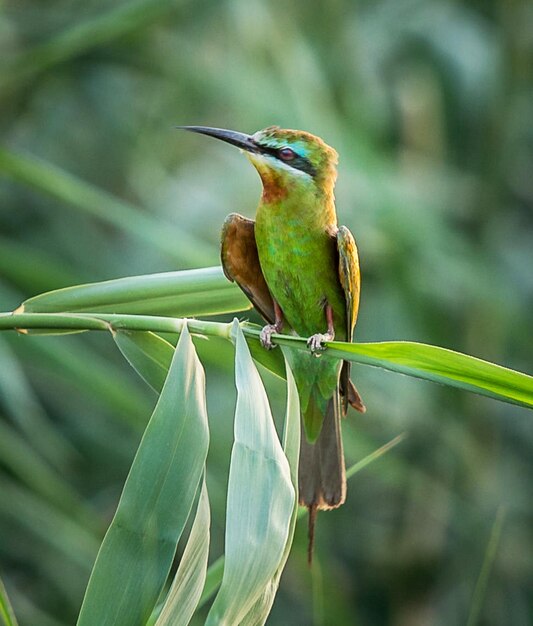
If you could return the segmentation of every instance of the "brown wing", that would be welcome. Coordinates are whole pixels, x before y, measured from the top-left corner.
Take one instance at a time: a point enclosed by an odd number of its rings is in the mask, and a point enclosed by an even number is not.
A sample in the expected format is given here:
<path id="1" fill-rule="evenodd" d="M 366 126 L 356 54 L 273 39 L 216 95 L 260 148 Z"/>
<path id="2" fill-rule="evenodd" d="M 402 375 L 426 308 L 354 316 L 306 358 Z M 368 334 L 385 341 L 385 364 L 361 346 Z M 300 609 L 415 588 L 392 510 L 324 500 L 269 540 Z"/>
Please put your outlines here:
<path id="1" fill-rule="evenodd" d="M 336 233 L 339 267 L 338 265 L 339 279 L 345 295 L 347 328 L 346 327 L 347 340 L 352 341 L 353 332 L 358 315 L 360 291 L 360 272 L 358 252 L 354 238 L 348 228 L 341 226 Z M 343 411 L 346 415 L 348 404 L 363 413 L 366 409 L 358 392 L 350 379 L 351 363 L 345 360 L 341 373 L 340 385 L 343 398 Z"/>
<path id="2" fill-rule="evenodd" d="M 221 260 L 224 273 L 230 281 L 236 282 L 264 319 L 271 324 L 275 321 L 274 305 L 260 266 L 255 238 L 255 222 L 236 213 L 227 216 L 222 229 L 221 238 Z"/>

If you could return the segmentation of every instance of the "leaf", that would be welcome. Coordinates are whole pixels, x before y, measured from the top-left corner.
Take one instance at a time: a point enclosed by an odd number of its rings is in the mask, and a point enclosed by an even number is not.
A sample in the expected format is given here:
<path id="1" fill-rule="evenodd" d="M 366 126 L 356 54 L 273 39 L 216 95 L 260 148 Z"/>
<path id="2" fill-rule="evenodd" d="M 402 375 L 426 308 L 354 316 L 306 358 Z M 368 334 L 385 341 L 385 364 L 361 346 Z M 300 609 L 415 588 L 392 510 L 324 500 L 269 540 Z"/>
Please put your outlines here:
<path id="1" fill-rule="evenodd" d="M 341 342 L 326 342 L 328 356 L 385 369 L 418 378 L 469 391 L 513 404 L 533 409 L 533 376 L 514 370 L 471 356 L 444 348 L 415 342 L 399 342 L 353 343 Z M 307 350 L 306 340 L 299 337 L 283 335 L 273 335 L 274 344 Z M 244 332 L 258 336 L 260 328 L 255 325 L 244 324 Z"/>
<path id="2" fill-rule="evenodd" d="M 281 350 L 266 350 L 260 343 L 258 338 L 245 335 L 248 346 L 253 359 L 259 363 L 271 372 L 280 378 L 286 379 L 285 364 Z"/>
<path id="3" fill-rule="evenodd" d="M 196 355 L 188 330 L 185 326 L 179 340 L 166 381 L 131 468 L 115 515 L 102 544 L 92 572 L 78 621 L 78 626 L 127 626 L 144 623 L 150 615 L 167 578 L 178 541 L 190 512 L 204 466 L 208 447 L 208 429 L 205 402 L 205 379 L 203 369 Z"/>
<path id="4" fill-rule="evenodd" d="M 198 606 L 198 608 L 202 607 L 214 594 L 221 584 L 224 570 L 224 563 L 225 561 L 224 556 L 221 556 L 210 565 L 207 571 L 206 579 L 204 587 Z"/>
<path id="5" fill-rule="evenodd" d="M 0 396 L 2 400 L 3 409 L 33 443 L 36 449 L 52 464 L 63 473 L 77 455 L 73 447 L 61 433 L 55 428 L 30 383 L 19 356 L 13 351 L 9 344 L 0 336 Z"/>
<path id="6" fill-rule="evenodd" d="M 332 356 L 338 356 L 356 362 L 384 368 L 415 377 L 470 391 L 493 398 L 503 400 L 510 403 L 533 408 L 533 377 L 471 356 L 440 347 L 412 342 L 391 342 L 354 344 L 337 342 L 328 352 Z"/>
<path id="7" fill-rule="evenodd" d="M 52 548 L 52 553 L 57 552 L 66 560 L 68 565 L 72 563 L 83 569 L 85 574 L 90 568 L 90 564 L 97 554 L 99 543 L 99 536 L 95 530 L 84 525 L 56 507 L 50 502 L 3 474 L 0 474 L 0 518 L 8 519 L 16 526 L 17 530 L 30 537 L 30 541 L 37 539 L 39 544 Z M 49 567 L 49 562 L 42 564 L 43 571 Z"/>
<path id="8" fill-rule="evenodd" d="M 74 209 L 110 223 L 165 252 L 172 258 L 189 267 L 203 263 L 208 258 L 213 256 L 213 247 L 189 232 L 182 231 L 176 224 L 165 224 L 153 217 L 145 210 L 115 196 L 50 163 L 32 156 L 13 152 L 0 146 L 0 172 L 11 179 L 47 194 Z"/>
<path id="9" fill-rule="evenodd" d="M 65 472 L 61 473 L 51 466 L 41 458 L 19 433 L 6 422 L 0 420 L 0 456 L 3 466 L 39 495 L 63 511 L 67 511 L 70 515 L 94 528 L 98 528 L 97 518 L 88 505 L 69 483 L 65 476 Z"/>
<path id="10" fill-rule="evenodd" d="M 250 309 L 251 304 L 237 287 L 226 279 L 220 267 L 206 268 L 128 277 L 100 282 L 78 285 L 44 293 L 26 300 L 18 311 L 28 313 L 83 312 L 148 314 L 165 314 L 184 317 L 199 315 L 208 315 Z"/>
<path id="11" fill-rule="evenodd" d="M 0 616 L 2 619 L 2 624 L 5 626 L 19 626 L 16 618 L 4 585 L 2 580 L 0 577 Z"/>
<path id="12" fill-rule="evenodd" d="M 174 348 L 170 343 L 151 332 L 119 330 L 112 334 L 116 344 L 129 363 L 137 372 L 158 394 L 163 387 L 174 353 Z"/>
<path id="13" fill-rule="evenodd" d="M 296 496 L 291 480 L 291 470 L 278 438 L 263 385 L 251 358 L 249 349 L 236 319 L 233 328 L 236 344 L 236 382 L 238 394 L 235 418 L 235 440 L 231 457 L 227 505 L 225 563 L 222 584 L 209 613 L 206 624 L 210 626 L 222 624 L 238 624 L 246 615 L 275 574 L 282 560 L 287 542 Z"/>
<path id="14" fill-rule="evenodd" d="M 210 527 L 210 509 L 207 489 L 204 476 L 202 483 L 196 515 L 192 527 L 189 538 L 169 593 L 155 626 L 187 626 L 193 614 L 200 599 L 205 582 L 209 549 Z"/>
<path id="15" fill-rule="evenodd" d="M 271 610 L 279 585 L 280 580 L 291 549 L 298 515 L 298 471 L 300 444 L 300 407 L 298 393 L 294 379 L 287 360 L 285 361 L 287 376 L 287 405 L 285 422 L 283 447 L 289 463 L 292 483 L 296 494 L 290 524 L 289 532 L 282 558 L 274 575 L 268 583 L 258 599 L 245 617 L 241 622 L 241 626 L 262 626 L 266 621 Z"/>
<path id="16" fill-rule="evenodd" d="M 506 514 L 506 509 L 501 505 L 497 511 L 492 527 L 480 572 L 475 587 L 466 626 L 475 626 L 479 623 L 479 619 L 481 612 L 488 585 L 489 577 L 494 563 L 501 538 Z"/>

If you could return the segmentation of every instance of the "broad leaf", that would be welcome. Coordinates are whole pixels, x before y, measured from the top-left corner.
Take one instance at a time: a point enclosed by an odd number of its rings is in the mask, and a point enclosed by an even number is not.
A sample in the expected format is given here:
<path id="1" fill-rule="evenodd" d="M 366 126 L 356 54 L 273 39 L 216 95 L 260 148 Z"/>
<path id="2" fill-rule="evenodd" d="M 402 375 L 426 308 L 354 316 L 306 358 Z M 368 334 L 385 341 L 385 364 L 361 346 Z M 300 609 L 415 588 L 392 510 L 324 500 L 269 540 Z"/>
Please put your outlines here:
<path id="1" fill-rule="evenodd" d="M 160 392 L 165 382 L 175 349 L 170 343 L 153 333 L 142 331 L 117 330 L 113 335 L 115 341 L 119 349 L 130 364 L 137 372 L 156 392 Z"/>
<path id="2" fill-rule="evenodd" d="M 115 515 L 102 544 L 89 582 L 78 622 L 79 626 L 127 626 L 144 623 L 150 615 L 167 578 L 179 538 L 190 512 L 205 463 L 208 445 L 208 429 L 205 402 L 205 376 L 185 325 L 174 355 L 168 376 L 131 468 Z"/>
<path id="3" fill-rule="evenodd" d="M 215 314 L 250 309 L 251 305 L 242 292 L 224 276 L 221 267 L 209 268 L 136 276 L 74 286 L 40 294 L 25 301 L 17 311 L 21 313 L 86 312 L 141 314 L 162 314 L 185 317 L 190 316 Z"/>
<path id="4" fill-rule="evenodd" d="M 301 429 L 300 424 L 300 407 L 298 393 L 294 379 L 287 360 L 286 359 L 287 385 L 287 405 L 285 422 L 283 447 L 290 466 L 292 483 L 296 494 L 290 524 L 289 533 L 282 558 L 274 575 L 248 613 L 241 622 L 241 626 L 262 626 L 266 621 L 271 610 L 279 585 L 280 579 L 286 564 L 292 545 L 298 514 L 298 471 Z"/>
<path id="5" fill-rule="evenodd" d="M 238 393 L 235 421 L 235 440 L 231 457 L 227 504 L 225 565 L 222 583 L 208 616 L 207 625 L 224 624 L 238 624 L 251 609 L 275 574 L 282 560 L 287 543 L 296 495 L 291 479 L 291 470 L 277 435 L 264 388 L 237 320 L 233 326 L 236 343 L 236 382 Z"/>
<path id="6" fill-rule="evenodd" d="M 207 489 L 204 476 L 201 488 L 197 510 L 189 538 L 169 593 L 155 626 L 187 626 L 195 610 L 201 596 L 206 577 L 210 535 L 210 509 Z"/>

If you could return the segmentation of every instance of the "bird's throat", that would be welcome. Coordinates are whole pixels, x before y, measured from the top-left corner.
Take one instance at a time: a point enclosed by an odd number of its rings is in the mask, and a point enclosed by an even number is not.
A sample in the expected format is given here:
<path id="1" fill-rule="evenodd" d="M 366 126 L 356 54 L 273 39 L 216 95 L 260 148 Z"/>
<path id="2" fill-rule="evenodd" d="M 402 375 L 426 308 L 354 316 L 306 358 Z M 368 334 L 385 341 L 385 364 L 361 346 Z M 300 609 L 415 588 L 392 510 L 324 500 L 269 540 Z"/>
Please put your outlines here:
<path id="1" fill-rule="evenodd" d="M 256 219 L 260 222 L 268 222 L 270 227 L 277 229 L 289 228 L 298 230 L 327 231 L 336 228 L 337 222 L 333 192 L 326 193 L 316 187 L 313 182 L 302 176 L 301 178 L 284 176 L 284 172 L 270 171 L 260 173 L 263 185 L 263 193 L 258 207 Z"/>

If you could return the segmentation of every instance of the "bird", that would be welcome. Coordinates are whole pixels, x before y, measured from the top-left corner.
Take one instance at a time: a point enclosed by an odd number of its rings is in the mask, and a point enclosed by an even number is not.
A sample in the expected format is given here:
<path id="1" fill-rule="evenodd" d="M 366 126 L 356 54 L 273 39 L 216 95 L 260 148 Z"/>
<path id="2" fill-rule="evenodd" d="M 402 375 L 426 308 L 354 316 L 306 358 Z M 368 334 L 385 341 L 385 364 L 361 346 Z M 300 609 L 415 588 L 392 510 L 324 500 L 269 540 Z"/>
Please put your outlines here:
<path id="1" fill-rule="evenodd" d="M 346 496 L 346 476 L 341 430 L 341 415 L 346 415 L 349 405 L 364 413 L 366 409 L 359 393 L 350 378 L 350 363 L 326 356 L 324 343 L 335 339 L 351 342 L 358 313 L 361 283 L 358 250 L 354 237 L 346 226 L 338 226 L 334 195 L 338 158 L 337 152 L 319 137 L 305 131 L 270 126 L 251 135 L 231 130 L 202 126 L 179 126 L 178 128 L 216 138 L 239 148 L 254 166 L 262 182 L 262 194 L 254 220 L 232 212 L 224 221 L 221 237 L 221 262 L 226 277 L 239 286 L 266 322 L 260 333 L 261 344 L 266 350 L 274 347 L 272 336 L 278 333 L 293 334 L 307 338 L 308 351 L 287 350 L 287 356 L 298 390 L 301 412 L 301 441 L 298 484 L 299 502 L 309 510 L 309 528 L 308 561 L 312 561 L 316 511 L 336 508 L 344 503 Z"/>

